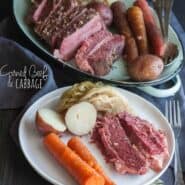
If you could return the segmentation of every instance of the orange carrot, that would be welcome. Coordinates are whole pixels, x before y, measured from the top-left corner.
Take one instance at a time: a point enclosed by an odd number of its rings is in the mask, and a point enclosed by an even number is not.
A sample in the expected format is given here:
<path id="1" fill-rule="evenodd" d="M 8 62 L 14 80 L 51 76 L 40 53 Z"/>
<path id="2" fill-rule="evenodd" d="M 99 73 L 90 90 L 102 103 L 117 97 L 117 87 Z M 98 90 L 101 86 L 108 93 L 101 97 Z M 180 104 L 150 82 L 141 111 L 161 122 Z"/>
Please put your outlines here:
<path id="1" fill-rule="evenodd" d="M 126 43 L 124 51 L 124 57 L 127 61 L 129 64 L 133 61 L 139 56 L 138 49 L 135 39 L 132 37 L 128 37 L 130 38 L 126 38 Z"/>
<path id="2" fill-rule="evenodd" d="M 148 52 L 148 42 L 147 38 L 145 25 L 142 11 L 139 7 L 135 6 L 133 6 L 127 10 L 127 15 L 128 21 L 134 34 L 137 45 L 139 50 L 139 54 L 142 55 L 147 54 Z"/>
<path id="3" fill-rule="evenodd" d="M 66 168 L 71 175 L 75 178 L 80 185 L 104 185 L 104 178 L 101 176 L 92 168 L 84 161 L 74 152 L 67 146 L 63 143 L 57 135 L 53 133 L 50 134 L 44 138 L 44 144 L 48 150 L 62 166 Z"/>
<path id="4" fill-rule="evenodd" d="M 113 185 L 116 183 L 113 183 L 111 179 L 107 176 L 106 175 L 103 170 L 101 166 L 100 166 L 95 158 L 88 149 L 81 141 L 79 137 L 72 137 L 68 142 L 68 147 L 69 147 L 75 152 L 85 161 L 101 175 L 104 177 L 105 181 L 105 185 Z"/>

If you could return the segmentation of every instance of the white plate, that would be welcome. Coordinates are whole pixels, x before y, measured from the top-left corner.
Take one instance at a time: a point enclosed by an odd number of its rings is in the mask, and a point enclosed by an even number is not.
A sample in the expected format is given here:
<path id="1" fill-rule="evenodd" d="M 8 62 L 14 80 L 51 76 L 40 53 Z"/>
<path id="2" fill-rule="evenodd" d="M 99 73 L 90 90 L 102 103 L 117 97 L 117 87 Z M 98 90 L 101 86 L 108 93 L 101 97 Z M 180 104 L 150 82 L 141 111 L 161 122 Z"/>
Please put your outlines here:
<path id="1" fill-rule="evenodd" d="M 23 116 L 20 122 L 19 133 L 19 138 L 21 147 L 24 154 L 26 158 L 31 165 L 40 175 L 53 184 L 58 185 L 78 185 L 73 179 L 55 160 L 46 150 L 43 145 L 42 140 L 42 136 L 38 132 L 35 126 L 35 118 L 36 112 L 39 108 L 46 107 L 51 108 L 55 108 L 60 96 L 68 87 L 66 87 L 54 91 L 44 96 L 34 103 L 26 112 Z M 166 131 L 169 148 L 170 157 L 164 168 L 160 173 L 156 173 L 151 170 L 146 174 L 141 176 L 137 175 L 118 175 L 110 164 L 106 164 L 104 160 L 102 155 L 97 147 L 93 144 L 89 144 L 87 138 L 83 136 L 83 140 L 88 146 L 88 147 L 100 164 L 101 164 L 108 175 L 117 185 L 148 185 L 157 179 L 165 172 L 169 165 L 172 159 L 174 152 L 174 137 L 173 132 L 168 122 L 161 112 L 155 107 L 150 103 L 144 99 L 132 93 L 125 90 L 119 89 L 124 96 L 129 100 L 130 104 L 134 109 L 139 116 L 152 122 L 155 127 Z M 62 139 L 66 142 L 69 136 L 64 136 Z"/>

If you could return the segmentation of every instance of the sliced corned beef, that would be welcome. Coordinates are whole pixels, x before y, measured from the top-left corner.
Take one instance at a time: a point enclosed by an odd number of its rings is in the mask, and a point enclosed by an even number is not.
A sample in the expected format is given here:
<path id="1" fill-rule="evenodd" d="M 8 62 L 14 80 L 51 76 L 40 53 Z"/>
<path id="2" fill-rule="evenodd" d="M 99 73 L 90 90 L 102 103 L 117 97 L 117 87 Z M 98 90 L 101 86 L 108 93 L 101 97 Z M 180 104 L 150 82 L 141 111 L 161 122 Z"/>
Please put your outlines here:
<path id="1" fill-rule="evenodd" d="M 72 9 L 78 6 L 78 4 L 76 0 L 59 0 L 57 3 L 50 12 L 48 16 L 45 19 L 35 26 L 35 32 L 44 40 L 50 44 L 51 44 L 53 34 L 57 32 L 60 29 L 62 20 L 63 20 L 63 16 L 64 18 L 66 13 Z"/>
<path id="2" fill-rule="evenodd" d="M 107 32 L 109 31 L 104 30 L 90 37 L 86 40 L 83 43 L 81 47 L 78 51 L 75 58 L 76 58 L 76 63 L 77 65 L 82 71 L 89 72 L 92 74 L 97 74 L 95 75 L 101 76 L 106 75 L 110 70 L 115 59 L 116 59 L 122 54 L 124 46 L 124 37 L 119 35 L 113 35 L 110 33 Z"/>
<path id="3" fill-rule="evenodd" d="M 112 38 L 112 34 L 106 30 L 103 30 L 93 35 L 83 42 L 82 46 L 81 47 L 78 51 L 76 55 L 76 64 L 80 70 L 94 74 L 94 71 L 92 67 L 87 59 L 87 55 L 89 55 L 89 53 L 93 53 L 93 51 L 97 50 L 102 44 L 111 38 Z"/>
<path id="4" fill-rule="evenodd" d="M 107 161 L 114 164 L 116 169 L 119 173 L 143 174 L 147 172 L 147 163 L 144 158 L 137 149 L 133 146 L 131 144 L 123 128 L 120 124 L 118 119 L 114 116 L 113 116 L 108 115 L 101 119 L 97 122 L 97 127 L 94 131 L 94 135 L 93 140 L 97 141 L 95 138 L 99 138 L 98 144 L 103 146 L 103 153 L 105 156 Z M 97 133 L 100 135 L 97 137 Z"/>
<path id="5" fill-rule="evenodd" d="M 163 167 L 164 166 L 164 162 L 168 159 L 169 155 L 168 148 L 167 140 L 165 134 L 161 131 L 154 129 L 154 128 L 150 123 L 145 120 L 143 120 L 138 117 L 133 116 L 125 112 L 126 113 L 120 113 L 118 116 L 119 119 L 121 124 L 125 130 L 127 135 L 132 143 L 132 144 L 136 145 L 139 150 L 143 153 L 149 162 L 152 169 L 156 171 L 160 171 Z"/>
<path id="6" fill-rule="evenodd" d="M 84 19 L 85 20 L 81 19 L 77 20 L 76 23 L 73 23 L 70 28 L 69 31 L 64 33 L 63 38 L 62 43 L 61 41 L 60 49 L 61 59 L 66 60 L 68 60 L 74 57 L 75 53 L 82 43 L 85 40 L 92 35 L 103 29 L 104 29 L 105 26 L 100 16 L 94 11 L 88 11 L 83 15 Z M 66 36 L 64 36 L 65 35 L 66 33 Z"/>
<path id="7" fill-rule="evenodd" d="M 55 31 L 52 36 L 52 39 L 51 44 L 52 48 L 60 48 L 61 42 L 64 36 L 65 37 L 68 33 L 69 35 L 69 29 L 77 19 L 79 19 L 81 15 L 83 15 L 87 10 L 87 8 L 85 8 L 82 6 L 78 6 L 72 9 L 69 9 L 61 19 L 60 22 L 60 24 L 56 25 Z"/>
<path id="8" fill-rule="evenodd" d="M 38 7 L 36 9 L 33 14 L 33 17 L 32 18 L 34 23 L 38 23 L 40 21 L 44 20 L 49 14 L 53 7 L 53 2 L 50 0 L 42 0 Z"/>

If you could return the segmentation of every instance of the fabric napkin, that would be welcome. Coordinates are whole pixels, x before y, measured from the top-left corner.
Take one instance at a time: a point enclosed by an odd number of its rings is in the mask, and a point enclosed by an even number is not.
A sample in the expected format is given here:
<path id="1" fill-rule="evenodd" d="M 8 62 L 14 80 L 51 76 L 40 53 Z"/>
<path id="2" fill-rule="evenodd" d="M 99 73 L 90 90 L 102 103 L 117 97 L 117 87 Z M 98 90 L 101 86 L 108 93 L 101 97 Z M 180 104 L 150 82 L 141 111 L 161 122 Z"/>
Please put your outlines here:
<path id="1" fill-rule="evenodd" d="M 46 93 L 53 90 L 57 88 L 53 75 L 52 71 L 49 65 L 32 53 L 18 44 L 12 41 L 2 37 L 0 37 L 0 110 L 12 109 L 16 109 L 24 107 L 22 113 L 20 113 L 19 117 L 12 126 L 11 132 L 13 135 L 13 137 L 18 144 L 17 135 L 17 131 L 18 123 L 19 119 L 27 108 L 40 97 Z"/>
<path id="2" fill-rule="evenodd" d="M 45 62 L 36 56 L 31 52 L 22 47 L 18 44 L 14 42 L 1 37 L 0 40 L 0 109 L 13 109 L 17 108 L 24 107 L 22 111 L 19 116 L 14 123 L 11 131 L 13 138 L 18 142 L 17 138 L 18 124 L 20 119 L 22 115 L 28 107 L 40 97 L 44 94 L 56 88 L 57 88 L 56 84 L 54 80 L 52 71 L 49 65 Z M 163 111 L 165 99 L 159 99 L 149 96 L 137 89 L 133 88 L 125 88 L 138 94 L 142 96 L 151 102 Z M 185 36 L 184 32 L 182 28 L 175 17 L 173 15 L 172 24 L 176 30 L 180 37 L 184 45 L 185 43 Z M 172 185 L 174 180 L 173 175 L 173 171 L 171 167 L 170 167 L 163 176 L 162 178 L 167 185 Z M 185 96 L 183 86 L 175 97 L 179 99 L 181 103 L 181 108 L 182 114 L 185 110 Z M 28 88 L 29 84 L 28 81 L 33 79 L 33 77 L 36 81 L 37 78 L 42 81 L 41 84 L 42 88 Z M 184 125 L 180 139 L 181 155 L 182 160 L 185 156 L 185 148 L 183 143 L 185 136 L 185 131 Z M 45 71 L 46 78 L 43 78 L 43 76 L 36 75 L 35 78 L 30 74 L 33 74 L 33 65 L 35 66 L 35 71 Z M 7 32 L 11 28 L 8 28 L 6 24 L 4 21 L 3 25 L 6 25 L 6 27 L 0 25 L 0 36 Z M 26 81 L 25 89 L 19 89 L 18 86 L 20 87 L 22 79 L 27 79 Z M 60 86 L 64 86 L 60 77 L 56 77 Z M 181 79 L 185 75 L 185 71 L 182 71 L 181 75 Z M 69 76 L 65 75 L 67 76 L 62 76 L 62 78 L 69 78 Z M 72 80 L 71 83 L 77 82 L 77 77 L 75 81 Z M 185 161 L 183 161 L 183 165 L 185 168 Z M 30 67 L 32 72 L 29 73 Z M 184 80 L 182 85 L 185 85 Z M 23 75 L 20 74 L 22 70 Z M 183 118 L 183 124 L 185 124 Z M 17 80 L 19 82 L 14 82 Z M 15 72 L 18 71 L 18 73 Z"/>

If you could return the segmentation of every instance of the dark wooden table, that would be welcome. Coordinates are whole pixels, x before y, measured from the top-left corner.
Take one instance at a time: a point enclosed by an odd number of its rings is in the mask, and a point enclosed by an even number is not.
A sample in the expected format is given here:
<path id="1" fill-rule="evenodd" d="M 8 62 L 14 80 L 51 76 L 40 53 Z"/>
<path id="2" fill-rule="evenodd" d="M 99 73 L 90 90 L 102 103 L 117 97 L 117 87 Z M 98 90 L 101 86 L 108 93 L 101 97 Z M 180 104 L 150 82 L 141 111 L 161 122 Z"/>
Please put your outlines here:
<path id="1" fill-rule="evenodd" d="M 0 185 L 48 185 L 50 184 L 43 179 L 33 170 L 25 159 L 23 155 L 18 146 L 16 146 L 11 137 L 9 134 L 9 129 L 16 116 L 19 114 L 20 110 L 0 110 Z M 185 12 L 184 14 L 185 1 L 183 0 L 175 0 L 174 11 L 176 15 L 185 29 Z M 12 12 L 11 9 L 12 1 L 8 0 L 7 0 L 0 2 L 0 20 L 2 20 L 6 17 L 10 16 Z M 34 51 L 34 49 L 30 42 L 30 48 L 28 45 L 24 45 Z M 24 42 L 19 41 L 23 46 Z M 13 35 L 13 30 L 12 33 Z"/>

